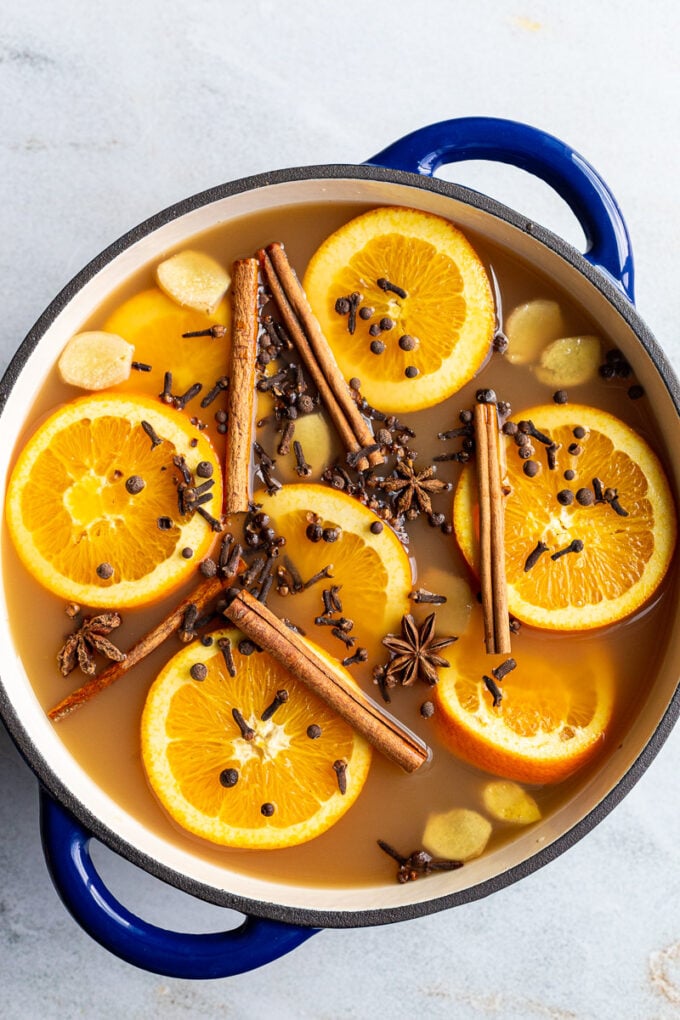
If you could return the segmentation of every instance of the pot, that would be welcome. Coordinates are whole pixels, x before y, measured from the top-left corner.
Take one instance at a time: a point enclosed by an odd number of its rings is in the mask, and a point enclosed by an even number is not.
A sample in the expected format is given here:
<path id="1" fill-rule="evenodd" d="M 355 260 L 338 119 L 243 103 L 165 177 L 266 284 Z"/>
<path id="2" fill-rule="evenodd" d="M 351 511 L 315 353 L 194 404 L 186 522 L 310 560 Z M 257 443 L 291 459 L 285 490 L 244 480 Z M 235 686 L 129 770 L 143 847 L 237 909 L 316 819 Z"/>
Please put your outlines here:
<path id="1" fill-rule="evenodd" d="M 239 974 L 280 957 L 322 928 L 376 925 L 419 916 L 485 896 L 527 875 L 565 851 L 600 821 L 631 788 L 661 747 L 680 711 L 680 645 L 666 647 L 659 671 L 618 750 L 585 780 L 556 812 L 508 844 L 456 871 L 436 874 L 423 881 L 390 887 L 333 890 L 254 879 L 205 862 L 148 831 L 103 794 L 72 758 L 38 704 L 19 658 L 6 655 L 0 685 L 0 714 L 19 749 L 41 782 L 42 836 L 46 860 L 58 892 L 78 923 L 105 947 L 123 959 L 151 971 L 177 977 L 202 978 Z M 137 266 L 157 259 L 165 250 L 220 222 L 284 204 L 348 201 L 356 203 L 408 205 L 442 215 L 547 273 L 568 292 L 625 354 L 656 409 L 658 427 L 676 494 L 680 469 L 679 386 L 667 360 L 633 308 L 633 265 L 628 233 L 615 200 L 595 170 L 568 146 L 539 130 L 510 121 L 468 117 L 432 125 L 406 136 L 361 166 L 320 166 L 278 171 L 225 184 L 188 199 L 152 217 L 108 248 L 71 281 L 41 316 L 10 364 L 0 387 L 3 442 L 0 454 L 0 478 L 4 479 L 25 415 L 68 336 Z M 150 926 L 116 901 L 96 871 L 88 850 L 93 835 L 145 870 L 194 896 L 244 912 L 248 917 L 238 930 L 212 935 L 186 935 Z M 514 164 L 545 180 L 565 199 L 582 225 L 589 246 L 583 255 L 543 228 L 485 196 L 432 178 L 441 163 L 481 158 Z M 13 646 L 5 611 L 1 614 L 0 639 L 7 650 Z"/>

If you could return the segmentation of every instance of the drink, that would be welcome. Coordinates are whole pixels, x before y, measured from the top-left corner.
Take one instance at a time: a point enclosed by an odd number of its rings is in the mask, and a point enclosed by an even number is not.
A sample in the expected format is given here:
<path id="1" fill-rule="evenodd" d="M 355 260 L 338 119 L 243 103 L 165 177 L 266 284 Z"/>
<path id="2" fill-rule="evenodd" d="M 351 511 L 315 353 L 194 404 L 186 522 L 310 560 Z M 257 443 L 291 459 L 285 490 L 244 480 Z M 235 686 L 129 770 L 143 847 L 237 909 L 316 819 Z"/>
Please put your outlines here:
<path id="1" fill-rule="evenodd" d="M 176 828 L 160 808 L 146 781 L 139 753 L 139 719 L 149 683 L 176 645 L 172 639 L 103 695 L 58 724 L 58 733 L 82 767 L 114 800 L 149 829 L 228 869 L 289 882 L 352 886 L 392 881 L 390 865 L 374 846 L 378 837 L 409 852 L 420 845 L 428 814 L 458 806 L 479 810 L 481 790 L 489 778 L 454 758 L 440 740 L 433 720 L 422 717 L 420 707 L 431 693 L 421 685 L 394 691 L 391 709 L 427 740 L 435 752 L 432 764 L 408 778 L 376 754 L 367 785 L 350 813 L 326 834 L 307 844 L 285 850 L 249 852 L 214 847 Z M 607 748 L 615 747 L 643 697 L 638 677 L 652 675 L 669 633 L 669 578 L 648 609 L 606 630 L 575 635 L 523 630 L 516 645 L 535 646 L 539 655 L 571 663 L 575 671 L 591 646 L 597 646 L 613 664 L 617 682 L 614 716 L 607 732 Z M 16 645 L 45 710 L 61 699 L 73 678 L 63 681 L 54 665 L 54 656 L 70 626 L 60 601 L 41 589 L 21 567 L 5 535 L 5 583 L 14 596 L 10 609 Z M 293 208 L 250 218 L 192 240 L 191 246 L 213 254 L 226 264 L 277 236 L 284 240 L 291 261 L 300 273 L 323 237 L 361 211 L 358 206 Z M 511 366 L 495 354 L 480 374 L 443 405 L 400 418 L 415 429 L 419 464 L 426 465 L 453 446 L 437 439 L 437 433 L 457 425 L 459 411 L 473 406 L 478 388 L 492 388 L 517 410 L 551 400 L 551 391 L 537 381 L 529 366 Z M 496 276 L 504 310 L 540 297 L 558 301 L 566 321 L 566 335 L 601 333 L 566 296 L 533 271 L 474 237 L 472 242 Z M 579 389 L 578 402 L 606 409 L 628 422 L 658 450 L 662 446 L 646 401 L 628 397 L 630 382 L 607 384 L 597 377 Z M 410 524 L 411 549 L 419 571 L 414 585 L 428 587 L 428 564 L 465 579 L 467 571 L 453 539 L 419 519 Z M 176 593 L 159 606 L 126 612 L 115 640 L 124 649 L 179 601 Z M 532 791 L 544 816 L 565 801 L 597 767 L 597 759 L 562 784 Z M 82 328 L 102 328 L 109 315 L 128 297 L 152 284 L 152 268 L 135 274 Z M 74 396 L 52 373 L 29 417 L 32 423 L 57 404 Z M 307 607 L 294 610 L 314 638 L 337 653 L 338 643 L 311 625 L 313 591 Z M 370 673 L 379 649 L 375 641 L 370 660 L 353 668 L 354 675 L 374 694 Z M 488 850 L 514 837 L 516 829 L 497 824 Z M 454 462 L 440 463 L 438 478 L 454 482 L 461 468 Z M 262 426 L 257 439 L 270 451 L 276 443 L 270 426 Z M 291 601 L 271 597 L 270 605 L 277 613 L 292 615 Z M 450 520 L 450 496 L 441 495 L 436 504 Z M 153 368 L 157 392 L 161 392 L 163 366 Z M 224 406 L 224 397 L 210 406 L 206 421 Z M 418 609 L 422 621 L 429 606 Z M 362 633 L 361 643 L 372 644 Z M 36 620 L 41 640 L 36 641 Z"/>

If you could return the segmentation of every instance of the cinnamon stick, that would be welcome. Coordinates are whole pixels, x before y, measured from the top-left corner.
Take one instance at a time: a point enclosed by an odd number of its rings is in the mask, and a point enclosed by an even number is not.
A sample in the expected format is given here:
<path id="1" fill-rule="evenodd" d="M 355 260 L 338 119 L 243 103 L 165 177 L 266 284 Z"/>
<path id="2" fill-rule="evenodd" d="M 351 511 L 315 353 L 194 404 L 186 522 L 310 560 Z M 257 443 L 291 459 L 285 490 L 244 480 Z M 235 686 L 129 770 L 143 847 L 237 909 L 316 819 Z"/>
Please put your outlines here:
<path id="1" fill-rule="evenodd" d="M 479 516 L 480 578 L 483 616 L 484 640 L 487 653 L 492 653 L 495 649 L 491 543 L 491 514 L 489 480 L 489 455 L 486 422 L 486 404 L 477 404 L 474 409 L 474 427 L 477 473 Z"/>
<path id="2" fill-rule="evenodd" d="M 258 332 L 258 261 L 250 258 L 234 262 L 232 277 L 232 294 L 233 316 L 230 382 L 228 392 L 228 425 L 226 451 L 225 492 L 225 514 L 247 512 L 250 500 L 250 470 L 254 421 L 255 382 Z"/>
<path id="3" fill-rule="evenodd" d="M 477 478 L 479 509 L 480 549 L 480 572 L 485 646 L 488 654 L 507 654 L 511 651 L 505 565 L 504 513 L 504 495 L 502 486 L 500 449 L 497 410 L 495 404 L 479 403 L 474 408 L 474 427 L 477 458 Z"/>
<path id="4" fill-rule="evenodd" d="M 329 344 L 280 243 L 276 242 L 257 252 L 264 279 L 272 294 L 293 343 L 314 383 L 347 451 L 355 454 L 375 443 L 372 430 L 357 408 L 347 383 L 338 366 Z M 378 449 L 359 459 L 357 466 L 361 471 L 370 465 L 381 464 L 384 460 Z"/>
<path id="5" fill-rule="evenodd" d="M 430 752 L 426 744 L 380 707 L 354 685 L 347 671 L 319 656 L 304 639 L 286 627 L 273 613 L 246 590 L 231 589 L 228 594 L 233 596 L 224 612 L 225 616 L 247 636 L 322 699 L 358 732 L 387 757 L 408 772 L 413 772 L 430 759 Z"/>
<path id="6" fill-rule="evenodd" d="M 159 646 L 174 632 L 180 629 L 189 606 L 194 606 L 198 614 L 214 598 L 221 593 L 231 578 L 218 576 L 205 580 L 154 628 L 143 637 L 128 650 L 124 659 L 119 662 L 114 662 L 97 675 L 90 678 L 80 687 L 72 692 L 47 713 L 52 721 L 57 722 L 86 703 L 94 696 L 118 680 Z"/>
<path id="7" fill-rule="evenodd" d="M 487 405 L 489 412 L 487 419 L 487 431 L 489 446 L 489 484 L 491 507 L 492 586 L 494 610 L 494 627 L 495 649 L 498 654 L 508 654 L 511 649 L 506 573 L 505 568 L 505 496 L 502 477 L 503 467 L 500 455 L 500 436 L 496 405 Z"/>

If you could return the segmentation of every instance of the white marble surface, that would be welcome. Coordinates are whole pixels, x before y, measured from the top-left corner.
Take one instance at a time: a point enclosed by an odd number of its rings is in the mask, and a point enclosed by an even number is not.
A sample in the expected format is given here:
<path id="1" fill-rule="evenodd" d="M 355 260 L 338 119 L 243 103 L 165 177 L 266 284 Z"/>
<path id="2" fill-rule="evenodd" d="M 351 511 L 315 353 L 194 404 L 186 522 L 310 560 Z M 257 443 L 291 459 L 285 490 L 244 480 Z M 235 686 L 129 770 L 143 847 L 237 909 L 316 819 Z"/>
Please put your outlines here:
<path id="1" fill-rule="evenodd" d="M 613 189 L 627 217 L 638 262 L 638 308 L 679 369 L 680 343 L 677 327 L 678 143 L 677 5 L 669 2 L 506 0 L 340 3 L 263 0 L 136 0 L 135 4 L 24 0 L 3 11 L 0 33 L 2 227 L 0 353 L 3 368 L 37 315 L 72 274 L 125 229 L 180 197 L 229 179 L 275 167 L 322 162 L 360 162 L 406 132 L 429 122 L 469 114 L 504 116 L 533 123 L 565 139 L 595 164 Z M 135 970 L 106 954 L 75 926 L 53 892 L 39 848 L 36 781 L 0 730 L 0 982 L 3 1016 L 15 1018 L 219 1017 L 268 1018 L 432 1017 L 577 1020 L 667 1020 L 680 1015 L 680 828 L 677 806 L 680 734 L 676 731 L 633 792 L 587 839 L 536 875 L 484 901 L 428 918 L 380 929 L 321 933 L 293 954 L 253 974 L 214 982 L 172 981 Z M 102 852 L 100 857 L 114 887 L 149 919 L 189 930 L 218 930 L 225 912 L 187 899 Z M 474 166 L 447 175 L 491 193 L 572 239 L 579 235 L 562 204 L 522 174 Z"/>

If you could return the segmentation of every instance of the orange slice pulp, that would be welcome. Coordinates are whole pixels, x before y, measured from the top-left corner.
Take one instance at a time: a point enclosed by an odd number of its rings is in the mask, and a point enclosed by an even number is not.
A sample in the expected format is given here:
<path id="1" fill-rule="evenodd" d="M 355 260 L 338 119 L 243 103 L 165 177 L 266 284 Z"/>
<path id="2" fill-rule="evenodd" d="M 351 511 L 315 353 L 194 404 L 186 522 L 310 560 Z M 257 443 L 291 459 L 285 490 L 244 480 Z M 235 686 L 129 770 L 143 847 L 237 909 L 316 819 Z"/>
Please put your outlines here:
<path id="1" fill-rule="evenodd" d="M 172 373 L 172 394 L 180 396 L 198 381 L 202 386 L 201 392 L 187 404 L 188 411 L 206 422 L 211 439 L 219 449 L 224 439 L 216 432 L 215 412 L 227 406 L 224 391 L 204 410 L 199 404 L 220 378 L 228 374 L 230 355 L 230 332 L 220 338 L 206 337 L 183 338 L 183 333 L 205 330 L 214 325 L 230 326 L 230 303 L 225 298 L 211 316 L 179 305 L 155 287 L 132 296 L 112 312 L 102 328 L 123 338 L 135 347 L 134 361 L 151 366 L 151 372 L 133 370 L 126 381 L 111 389 L 116 393 L 143 393 L 156 398 L 163 390 L 165 372 Z"/>
<path id="2" fill-rule="evenodd" d="M 363 789 L 371 759 L 370 747 L 338 716 L 265 652 L 244 656 L 237 648 L 242 635 L 233 629 L 214 632 L 210 648 L 194 643 L 171 658 L 150 689 L 142 716 L 142 755 L 149 782 L 165 809 L 179 825 L 198 836 L 221 845 L 257 849 L 277 849 L 309 841 L 328 829 L 347 812 Z M 266 710 L 282 690 L 288 695 L 268 719 Z M 252 734 L 247 740 L 232 711 L 238 711 Z M 326 660 L 330 656 L 315 646 L 315 651 Z M 344 771 L 344 783 L 340 780 L 338 769 Z M 227 660 L 233 663 L 232 677 Z"/>
<path id="3" fill-rule="evenodd" d="M 463 234 L 446 219 L 417 210 L 397 206 L 373 209 L 342 226 L 324 242 L 311 259 L 304 277 L 304 289 L 346 379 L 359 376 L 363 396 L 383 410 L 398 413 L 433 406 L 457 391 L 477 373 L 488 353 L 494 330 L 494 308 L 490 285 L 481 261 Z M 349 316 L 336 311 L 337 300 L 361 294 L 360 306 L 372 312 L 366 319 L 357 313 L 354 331 L 350 332 Z M 375 339 L 385 347 L 381 354 L 374 354 L 370 346 Z M 388 323 L 392 323 L 375 337 L 370 331 Z M 384 289 L 386 283 L 398 289 Z"/>
<path id="4" fill-rule="evenodd" d="M 603 747 L 613 708 L 614 681 L 612 664 L 601 647 L 592 642 L 566 648 L 562 642 L 554 655 L 546 656 L 544 643 L 537 646 L 522 635 L 513 639 L 513 655 L 518 665 L 497 685 L 502 695 L 501 703 L 494 707 L 494 698 L 482 679 L 509 656 L 489 656 L 484 651 L 481 612 L 476 610 L 470 630 L 447 652 L 450 668 L 440 670 L 436 694 L 440 724 L 444 740 L 457 755 L 479 768 L 508 779 L 537 784 L 560 782 L 583 765 Z"/>
<path id="5" fill-rule="evenodd" d="M 610 414 L 591 407 L 571 404 L 535 406 L 513 417 L 512 421 L 529 421 L 558 447 L 554 469 L 550 469 L 546 444 L 532 438 L 533 459 L 539 466 L 534 478 L 526 475 L 514 441 L 509 437 L 500 437 L 505 444 L 509 493 L 505 500 L 505 543 L 509 612 L 532 626 L 556 630 L 582 630 L 614 623 L 638 609 L 658 588 L 671 562 L 677 530 L 673 499 L 661 465 L 649 446 L 633 429 Z M 454 498 L 454 523 L 457 540 L 468 563 L 477 570 L 478 547 L 475 470 L 472 464 L 464 470 Z M 541 541 L 547 547 L 533 566 L 525 570 L 529 556 Z M 617 492 L 616 502 L 595 499 L 598 480 L 603 491 Z M 575 540 L 583 543 L 582 551 L 551 557 L 567 547 Z M 574 472 L 573 478 L 565 479 L 565 472 Z"/>
<path id="6" fill-rule="evenodd" d="M 295 622 L 321 615 L 324 609 L 320 591 L 333 585 L 338 586 L 343 612 L 336 614 L 354 621 L 353 635 L 357 635 L 357 644 L 368 649 L 370 658 L 382 654 L 380 640 L 385 633 L 398 629 L 402 616 L 409 611 L 409 595 L 412 585 L 412 572 L 407 553 L 395 533 L 386 523 L 377 535 L 370 529 L 379 519 L 376 514 L 351 496 L 331 488 L 315 484 L 293 484 L 283 486 L 275 496 L 257 495 L 256 500 L 270 517 L 277 533 L 287 538 L 281 561 L 291 563 L 304 583 L 325 566 L 330 567 L 330 576 L 293 597 L 271 601 L 279 616 L 291 616 Z M 331 634 L 331 627 L 317 627 L 314 638 L 339 659 L 346 654 L 339 639 Z M 339 529 L 339 536 L 334 542 L 311 542 L 307 535 L 310 519 L 315 516 L 323 530 Z"/>
<path id="7" fill-rule="evenodd" d="M 33 434 L 20 453 L 9 482 L 6 505 L 9 532 L 25 568 L 47 589 L 66 599 L 89 606 L 123 608 L 148 604 L 177 587 L 196 569 L 196 562 L 208 549 L 215 535 L 200 514 L 183 515 L 179 512 L 177 484 L 182 480 L 173 459 L 181 455 L 192 474 L 201 460 L 210 466 L 214 486 L 213 517 L 221 513 L 222 483 L 221 468 L 209 441 L 180 413 L 146 397 L 107 393 L 75 400 L 55 411 Z M 151 439 L 144 422 L 160 442 Z M 130 482 L 132 478 L 141 479 L 141 487 Z M 192 550 L 191 556 L 182 555 L 182 550 Z"/>

